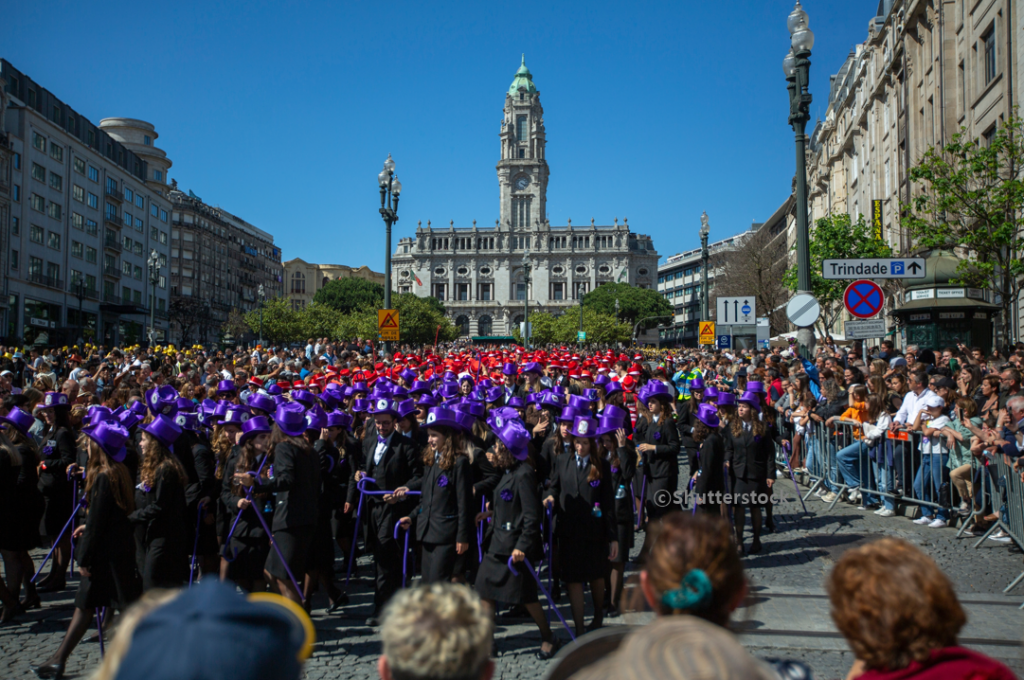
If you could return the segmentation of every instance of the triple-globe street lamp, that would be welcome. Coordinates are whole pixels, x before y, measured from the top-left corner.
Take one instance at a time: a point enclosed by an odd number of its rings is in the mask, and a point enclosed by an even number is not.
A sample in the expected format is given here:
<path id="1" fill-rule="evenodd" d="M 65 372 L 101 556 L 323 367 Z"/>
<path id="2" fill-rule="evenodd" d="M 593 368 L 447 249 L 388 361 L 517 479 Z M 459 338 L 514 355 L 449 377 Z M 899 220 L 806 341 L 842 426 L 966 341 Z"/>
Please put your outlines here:
<path id="1" fill-rule="evenodd" d="M 391 309 L 391 290 L 392 286 L 391 259 L 391 237 L 393 224 L 398 221 L 397 211 L 402 185 L 395 173 L 395 163 L 389 153 L 383 165 L 383 169 L 378 175 L 378 181 L 380 192 L 381 207 L 379 211 L 385 223 L 386 228 L 385 278 L 384 305 L 385 309 Z M 390 343 L 385 342 L 385 351 L 390 352 Z"/>

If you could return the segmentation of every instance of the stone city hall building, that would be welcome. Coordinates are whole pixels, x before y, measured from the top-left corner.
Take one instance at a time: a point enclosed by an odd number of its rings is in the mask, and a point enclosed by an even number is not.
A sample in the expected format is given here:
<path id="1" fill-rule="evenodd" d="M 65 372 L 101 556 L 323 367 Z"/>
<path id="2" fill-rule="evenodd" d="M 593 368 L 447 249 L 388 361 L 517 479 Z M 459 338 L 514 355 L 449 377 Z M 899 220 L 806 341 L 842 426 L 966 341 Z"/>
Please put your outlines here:
<path id="1" fill-rule="evenodd" d="M 605 283 L 618 282 L 651 289 L 657 275 L 658 255 L 649 236 L 632 233 L 625 219 L 612 225 L 581 225 L 552 226 L 545 215 L 549 169 L 545 157 L 546 134 L 540 97 L 524 59 L 506 94 L 500 134 L 501 156 L 497 166 L 501 214 L 494 227 L 456 229 L 451 221 L 447 227 L 418 224 L 414 238 L 401 238 L 392 259 L 392 279 L 396 292 L 435 297 L 444 302 L 448 315 L 466 337 L 503 339 L 511 336 L 513 327 L 524 321 L 524 301 L 529 300 L 529 310 L 560 314 L 575 305 L 584 294 Z M 525 254 L 529 265 L 529 283 L 523 261 Z"/>

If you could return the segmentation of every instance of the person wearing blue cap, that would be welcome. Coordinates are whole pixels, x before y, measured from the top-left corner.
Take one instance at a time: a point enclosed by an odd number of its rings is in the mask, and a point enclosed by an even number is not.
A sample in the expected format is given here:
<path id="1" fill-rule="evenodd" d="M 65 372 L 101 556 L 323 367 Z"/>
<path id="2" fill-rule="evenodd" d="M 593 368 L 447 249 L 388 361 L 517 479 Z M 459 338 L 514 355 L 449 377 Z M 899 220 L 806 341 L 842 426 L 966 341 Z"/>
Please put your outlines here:
<path id="1" fill-rule="evenodd" d="M 185 492 L 186 474 L 169 449 L 182 431 L 166 415 L 159 415 L 143 428 L 141 444 L 142 459 L 135 491 L 135 511 L 128 516 L 134 527 L 136 542 L 136 560 L 145 592 L 154 588 L 173 588 L 182 586 L 186 578 L 188 546 Z"/>
<path id="2" fill-rule="evenodd" d="M 269 476 L 270 460 L 264 461 L 270 451 L 270 435 L 272 430 L 268 417 L 258 416 L 249 419 L 242 427 L 239 443 L 232 451 L 225 465 L 220 497 L 235 530 L 225 538 L 224 554 L 231 557 L 223 559 L 228 568 L 222 574 L 223 579 L 230 579 L 247 592 L 259 591 L 265 587 L 263 567 L 270 550 L 268 536 L 254 513 L 261 512 L 271 519 L 274 505 L 273 495 L 256 489 L 250 497 L 234 477 L 236 472 L 259 472 L 264 476 Z"/>

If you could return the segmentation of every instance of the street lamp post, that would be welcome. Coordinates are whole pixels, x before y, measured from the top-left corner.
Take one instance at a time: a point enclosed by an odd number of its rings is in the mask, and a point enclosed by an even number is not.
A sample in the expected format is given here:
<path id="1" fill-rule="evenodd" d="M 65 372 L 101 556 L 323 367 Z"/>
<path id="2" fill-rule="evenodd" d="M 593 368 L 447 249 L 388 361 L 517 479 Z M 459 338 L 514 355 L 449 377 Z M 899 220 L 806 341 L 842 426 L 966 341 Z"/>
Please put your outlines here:
<path id="1" fill-rule="evenodd" d="M 795 134 L 796 157 L 796 204 L 798 293 L 811 293 L 807 191 L 807 177 L 805 147 L 806 143 L 805 127 L 809 119 L 809 107 L 813 96 L 808 92 L 810 59 L 814 36 L 808 25 L 808 17 L 798 1 L 787 19 L 787 26 L 791 36 L 791 49 L 784 59 L 783 65 L 790 97 L 790 114 L 788 120 Z M 814 342 L 813 327 L 800 327 L 797 334 L 798 348 L 802 357 L 811 358 Z"/>
<path id="2" fill-rule="evenodd" d="M 149 342 L 151 348 L 153 344 L 155 335 L 155 318 L 156 296 L 156 288 L 159 281 L 160 264 L 158 255 L 155 249 L 151 251 L 148 260 L 149 276 L 151 285 L 150 306 L 150 319 Z"/>
<path id="3" fill-rule="evenodd" d="M 524 297 L 524 318 L 523 337 L 524 347 L 529 350 L 529 332 L 530 328 L 529 321 L 529 309 L 528 305 L 530 277 L 529 249 L 524 251 L 522 259 L 522 263 L 524 270 L 524 280 L 525 284 Z"/>
<path id="4" fill-rule="evenodd" d="M 380 213 L 386 225 L 385 281 L 384 304 L 385 309 L 391 309 L 391 290 L 392 286 L 391 275 L 391 237 L 393 224 L 398 221 L 397 211 L 402 185 L 394 171 L 395 163 L 389 154 L 378 177 L 381 203 Z M 390 344 L 385 342 L 385 352 L 390 352 Z"/>
<path id="5" fill-rule="evenodd" d="M 263 284 L 259 284 L 258 288 L 259 310 L 259 344 L 261 347 L 263 342 L 262 331 L 262 309 L 265 298 L 265 289 Z"/>
<path id="6" fill-rule="evenodd" d="M 579 320 L 579 333 L 583 333 L 583 299 L 578 283 L 577 296 L 579 300 L 580 311 Z M 578 335 L 578 347 L 582 347 L 582 335 Z"/>
<path id="7" fill-rule="evenodd" d="M 707 277 L 707 271 L 709 256 L 708 243 L 709 231 L 709 219 L 706 211 L 702 213 L 701 222 L 700 234 L 702 258 L 702 277 L 701 320 L 706 322 L 709 318 L 709 295 Z"/>

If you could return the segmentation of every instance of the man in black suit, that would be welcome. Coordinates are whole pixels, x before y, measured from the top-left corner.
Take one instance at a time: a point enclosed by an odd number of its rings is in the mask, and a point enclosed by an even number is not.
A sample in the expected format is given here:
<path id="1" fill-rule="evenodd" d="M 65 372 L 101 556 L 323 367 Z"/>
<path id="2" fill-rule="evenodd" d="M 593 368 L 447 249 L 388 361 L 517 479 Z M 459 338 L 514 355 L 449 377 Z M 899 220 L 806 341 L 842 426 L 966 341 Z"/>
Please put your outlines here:
<path id="1" fill-rule="evenodd" d="M 364 440 L 364 469 L 356 472 L 356 482 L 367 476 L 377 481 L 366 486 L 367 490 L 394 490 L 389 494 L 368 496 L 365 503 L 368 510 L 366 538 L 367 547 L 373 554 L 376 567 L 376 577 L 373 614 L 367 621 L 368 626 L 377 626 L 383 606 L 400 587 L 402 556 L 398 541 L 393 538 L 395 524 L 400 518 L 409 514 L 415 505 L 406 494 L 411 490 L 419 490 L 423 474 L 423 465 L 415 446 L 410 439 L 396 433 L 397 405 L 391 398 L 380 397 L 374 402 L 374 419 L 377 431 L 376 438 Z"/>

